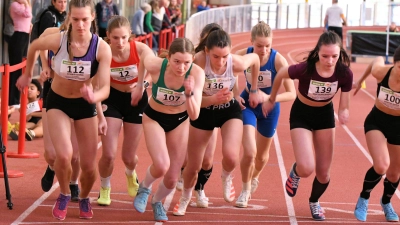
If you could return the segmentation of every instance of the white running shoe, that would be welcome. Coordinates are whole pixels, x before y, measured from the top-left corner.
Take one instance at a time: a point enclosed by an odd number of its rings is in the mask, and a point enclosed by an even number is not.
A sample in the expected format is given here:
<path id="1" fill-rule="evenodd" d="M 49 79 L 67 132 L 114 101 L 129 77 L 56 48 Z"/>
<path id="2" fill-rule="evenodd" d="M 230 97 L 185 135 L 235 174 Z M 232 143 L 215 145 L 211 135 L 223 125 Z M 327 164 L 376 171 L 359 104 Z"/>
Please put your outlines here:
<path id="1" fill-rule="evenodd" d="M 206 196 L 204 190 L 197 190 L 195 191 L 196 201 L 196 206 L 199 208 L 208 208 L 208 203 L 209 199 Z"/>
<path id="2" fill-rule="evenodd" d="M 234 187 L 232 183 L 233 176 L 231 175 L 230 175 L 224 179 L 222 177 L 223 189 L 223 193 L 224 199 L 225 201 L 230 203 L 231 202 L 235 199 L 235 191 Z"/>
<path id="3" fill-rule="evenodd" d="M 181 216 L 185 215 L 186 210 L 190 200 L 191 199 L 187 198 L 181 197 L 179 201 L 175 206 L 173 210 L 173 215 L 177 216 Z"/>
<path id="4" fill-rule="evenodd" d="M 246 208 L 248 206 L 248 202 L 250 198 L 251 194 L 249 190 L 243 190 L 238 198 L 236 202 L 236 207 L 242 208 Z"/>
<path id="5" fill-rule="evenodd" d="M 251 193 L 254 193 L 258 187 L 259 181 L 257 178 L 253 178 L 251 181 Z"/>

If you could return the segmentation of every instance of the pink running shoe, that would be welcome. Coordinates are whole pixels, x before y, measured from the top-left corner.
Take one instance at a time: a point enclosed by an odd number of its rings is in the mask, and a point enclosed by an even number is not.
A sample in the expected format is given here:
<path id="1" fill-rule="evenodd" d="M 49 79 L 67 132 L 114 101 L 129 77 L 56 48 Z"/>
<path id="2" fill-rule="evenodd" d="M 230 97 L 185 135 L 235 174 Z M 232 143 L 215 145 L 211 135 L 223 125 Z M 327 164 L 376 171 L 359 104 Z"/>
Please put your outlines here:
<path id="1" fill-rule="evenodd" d="M 93 213 L 91 205 L 90 200 L 89 198 L 85 198 L 83 199 L 79 199 L 79 205 L 80 213 L 79 218 L 84 219 L 91 219 L 93 217 Z"/>
<path id="2" fill-rule="evenodd" d="M 57 198 L 56 202 L 53 207 L 52 211 L 53 217 L 60 220 L 64 220 L 66 218 L 67 210 L 67 206 L 71 198 L 71 196 L 67 196 L 60 193 L 59 197 Z"/>

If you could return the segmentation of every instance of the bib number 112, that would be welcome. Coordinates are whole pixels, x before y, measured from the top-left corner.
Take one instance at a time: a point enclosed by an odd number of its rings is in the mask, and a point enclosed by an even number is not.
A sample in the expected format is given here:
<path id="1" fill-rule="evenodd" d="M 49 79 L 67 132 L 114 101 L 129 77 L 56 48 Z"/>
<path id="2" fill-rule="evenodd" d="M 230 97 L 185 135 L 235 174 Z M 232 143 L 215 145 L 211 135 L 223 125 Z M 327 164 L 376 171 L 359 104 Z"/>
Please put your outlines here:
<path id="1" fill-rule="evenodd" d="M 84 67 L 82 66 L 77 67 L 79 66 L 68 66 L 68 71 L 66 72 L 71 73 L 83 73 L 84 69 Z"/>

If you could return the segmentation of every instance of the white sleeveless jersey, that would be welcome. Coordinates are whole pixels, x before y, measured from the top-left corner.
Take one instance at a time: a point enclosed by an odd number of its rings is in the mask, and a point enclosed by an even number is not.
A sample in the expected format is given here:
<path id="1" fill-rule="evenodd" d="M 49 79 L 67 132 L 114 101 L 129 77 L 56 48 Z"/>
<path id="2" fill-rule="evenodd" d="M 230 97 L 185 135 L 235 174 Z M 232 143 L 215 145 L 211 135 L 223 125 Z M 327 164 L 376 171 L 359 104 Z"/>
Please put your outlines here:
<path id="1" fill-rule="evenodd" d="M 210 96 L 215 94 L 219 91 L 224 88 L 228 88 L 231 92 L 234 86 L 236 81 L 236 77 L 234 76 L 233 69 L 232 56 L 230 53 L 228 56 L 226 70 L 223 75 L 218 75 L 213 72 L 211 68 L 210 61 L 210 60 L 207 54 L 206 57 L 206 63 L 204 71 L 205 73 L 205 82 L 203 90 L 203 93 Z"/>

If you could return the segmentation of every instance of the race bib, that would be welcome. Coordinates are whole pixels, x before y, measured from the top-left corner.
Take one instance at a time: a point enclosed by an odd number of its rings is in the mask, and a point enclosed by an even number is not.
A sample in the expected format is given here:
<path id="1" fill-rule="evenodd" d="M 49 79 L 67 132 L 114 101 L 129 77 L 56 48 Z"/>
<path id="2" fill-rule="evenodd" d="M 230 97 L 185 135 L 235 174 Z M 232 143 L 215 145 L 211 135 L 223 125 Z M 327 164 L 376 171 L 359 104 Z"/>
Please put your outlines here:
<path id="1" fill-rule="evenodd" d="M 163 104 L 169 106 L 178 106 L 184 104 L 185 100 L 186 102 L 186 97 L 184 94 L 184 92 L 177 92 L 173 90 L 166 88 L 158 87 L 156 99 L 162 103 Z"/>
<path id="2" fill-rule="evenodd" d="M 229 90 L 231 83 L 231 79 L 229 78 L 216 78 L 208 79 L 206 78 L 204 86 L 204 92 L 209 95 L 211 95 L 215 94 L 219 91 L 225 88 L 228 88 Z"/>
<path id="3" fill-rule="evenodd" d="M 132 80 L 138 76 L 138 70 L 137 65 L 128 65 L 130 66 L 123 67 L 111 68 L 111 72 L 110 74 L 112 79 L 117 81 L 124 82 L 128 82 Z"/>
<path id="4" fill-rule="evenodd" d="M 72 80 L 81 81 L 85 81 L 89 79 L 90 77 L 91 66 L 91 62 L 89 61 L 76 61 L 62 60 L 61 64 L 60 75 L 61 76 L 67 79 Z"/>
<path id="5" fill-rule="evenodd" d="M 395 92 L 390 89 L 386 88 L 381 86 L 378 97 L 379 101 L 385 106 L 391 109 L 398 110 L 400 110 L 400 93 Z"/>
<path id="6" fill-rule="evenodd" d="M 324 82 L 312 80 L 310 82 L 308 93 L 308 97 L 309 97 L 315 100 L 327 100 L 331 98 L 333 98 L 337 91 L 338 86 L 338 82 L 337 81 L 333 82 Z"/>
<path id="7" fill-rule="evenodd" d="M 271 83 L 272 76 L 271 71 L 267 70 L 263 71 L 259 71 L 258 82 L 258 88 L 266 88 L 271 87 Z M 251 70 L 249 67 L 246 71 L 246 75 L 247 81 L 251 81 Z"/>
<path id="8" fill-rule="evenodd" d="M 267 71 L 261 71 L 259 72 L 258 81 L 258 88 L 264 88 L 271 87 L 271 71 L 265 70 Z"/>
<path id="9" fill-rule="evenodd" d="M 41 109 L 38 101 L 35 101 L 27 104 L 27 108 L 26 115 L 28 115 L 34 112 L 41 111 Z"/>

